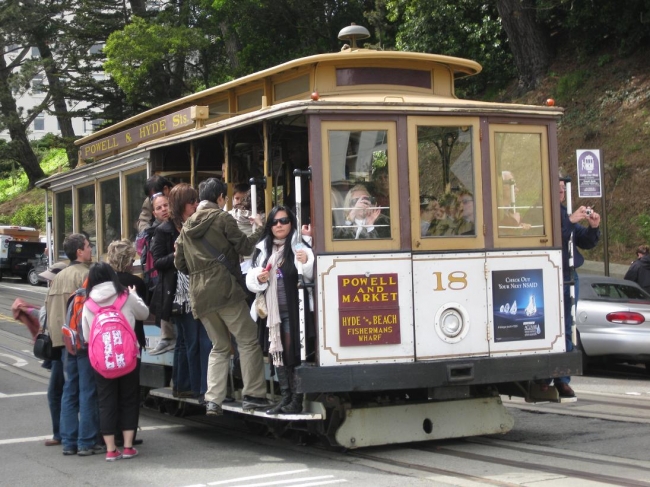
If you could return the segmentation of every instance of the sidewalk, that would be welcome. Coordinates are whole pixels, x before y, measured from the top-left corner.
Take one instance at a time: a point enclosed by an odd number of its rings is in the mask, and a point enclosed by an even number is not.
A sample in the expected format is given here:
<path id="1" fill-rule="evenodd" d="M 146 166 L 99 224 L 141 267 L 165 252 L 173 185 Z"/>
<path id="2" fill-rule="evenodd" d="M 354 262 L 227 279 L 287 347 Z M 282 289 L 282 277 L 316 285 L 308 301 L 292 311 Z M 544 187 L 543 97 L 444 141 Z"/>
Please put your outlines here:
<path id="1" fill-rule="evenodd" d="M 595 261 L 585 261 L 583 265 L 578 270 L 579 274 L 604 275 L 604 263 Z M 609 275 L 612 277 L 623 278 L 623 277 L 629 268 L 629 265 L 625 265 L 610 263 L 609 266 Z"/>

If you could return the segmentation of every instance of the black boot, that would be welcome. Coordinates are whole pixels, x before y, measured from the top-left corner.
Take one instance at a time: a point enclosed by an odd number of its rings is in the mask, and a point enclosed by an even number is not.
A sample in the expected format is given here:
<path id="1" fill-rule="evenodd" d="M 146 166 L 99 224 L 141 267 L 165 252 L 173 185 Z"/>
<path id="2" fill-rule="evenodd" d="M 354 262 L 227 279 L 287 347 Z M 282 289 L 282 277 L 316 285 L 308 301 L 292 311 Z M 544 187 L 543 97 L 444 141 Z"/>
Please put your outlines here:
<path id="1" fill-rule="evenodd" d="M 284 414 L 298 414 L 302 412 L 303 408 L 303 394 L 301 393 L 299 394 L 295 393 L 291 395 L 291 400 L 288 405 L 281 408 L 281 412 Z"/>
<path id="2" fill-rule="evenodd" d="M 276 366 L 275 369 L 278 379 L 280 387 L 281 395 L 281 401 L 273 407 L 267 410 L 265 414 L 274 415 L 280 414 L 281 410 L 291 402 L 292 398 L 288 374 L 287 368 L 282 366 Z"/>

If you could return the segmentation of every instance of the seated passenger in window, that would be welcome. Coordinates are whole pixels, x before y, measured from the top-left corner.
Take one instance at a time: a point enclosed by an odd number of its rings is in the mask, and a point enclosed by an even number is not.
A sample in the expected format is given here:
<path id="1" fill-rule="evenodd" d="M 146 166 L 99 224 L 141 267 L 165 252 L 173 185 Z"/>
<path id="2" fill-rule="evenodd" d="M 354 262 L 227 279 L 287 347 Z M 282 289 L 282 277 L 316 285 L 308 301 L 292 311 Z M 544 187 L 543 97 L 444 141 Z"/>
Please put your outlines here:
<path id="1" fill-rule="evenodd" d="M 444 217 L 444 212 L 436 198 L 432 196 L 420 196 L 420 220 L 421 236 L 424 237 L 428 235 L 429 229 L 433 223 L 434 225 Z"/>
<path id="2" fill-rule="evenodd" d="M 522 215 L 517 210 L 516 201 L 519 190 L 516 183 L 514 175 L 511 171 L 502 171 L 502 189 L 499 207 L 499 236 L 509 236 L 522 235 L 526 231 L 530 229 L 531 225 L 523 222 Z"/>
<path id="3" fill-rule="evenodd" d="M 348 191 L 344 201 L 344 206 L 346 214 L 344 225 L 340 227 L 333 228 L 333 233 L 334 239 L 354 239 L 377 238 L 391 238 L 390 221 L 388 217 L 382 214 L 375 198 L 371 196 L 365 185 L 360 185 L 355 186 Z"/>
<path id="4" fill-rule="evenodd" d="M 456 228 L 456 235 L 475 235 L 475 208 L 473 195 L 469 191 L 463 190 L 458 194 L 458 198 L 460 205 L 460 217 L 458 220 L 458 225 Z"/>
<path id="5" fill-rule="evenodd" d="M 455 232 L 459 225 L 459 219 L 461 214 L 459 201 L 456 195 L 449 193 L 443 196 L 439 201 L 440 211 L 437 213 L 438 217 L 433 219 L 430 223 L 426 236 L 452 236 L 456 234 Z"/>
<path id="6" fill-rule="evenodd" d="M 383 166 L 381 167 L 377 167 L 372 174 L 372 192 L 377 202 L 377 206 L 381 209 L 383 215 L 389 215 L 389 196 L 388 173 L 388 166 Z"/>

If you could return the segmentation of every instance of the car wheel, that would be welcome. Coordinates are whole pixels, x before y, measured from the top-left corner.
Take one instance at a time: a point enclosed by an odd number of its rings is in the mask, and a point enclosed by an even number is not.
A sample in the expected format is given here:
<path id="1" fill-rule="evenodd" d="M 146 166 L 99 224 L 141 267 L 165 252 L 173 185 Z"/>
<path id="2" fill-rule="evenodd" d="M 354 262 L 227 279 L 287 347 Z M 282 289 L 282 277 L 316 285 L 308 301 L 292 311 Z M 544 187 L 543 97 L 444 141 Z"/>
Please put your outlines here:
<path id="1" fill-rule="evenodd" d="M 27 276 L 27 279 L 31 285 L 36 286 L 40 285 L 40 282 L 38 274 L 35 269 L 30 269 L 30 270 Z"/>
<path id="2" fill-rule="evenodd" d="M 583 371 L 587 370 L 592 361 L 592 359 L 586 354 L 583 346 L 580 339 L 580 335 L 578 331 L 577 338 L 577 348 L 581 351 L 582 359 L 582 365 Z"/>

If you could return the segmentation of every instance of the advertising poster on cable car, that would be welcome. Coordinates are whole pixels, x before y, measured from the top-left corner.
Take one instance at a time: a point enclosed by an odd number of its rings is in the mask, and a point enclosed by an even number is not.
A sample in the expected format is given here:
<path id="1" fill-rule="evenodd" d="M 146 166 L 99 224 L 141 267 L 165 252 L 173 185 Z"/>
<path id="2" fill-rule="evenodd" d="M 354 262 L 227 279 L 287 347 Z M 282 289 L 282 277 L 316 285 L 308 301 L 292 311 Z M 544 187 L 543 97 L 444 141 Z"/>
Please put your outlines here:
<path id="1" fill-rule="evenodd" d="M 494 342 L 500 342 L 545 339 L 543 291 L 543 269 L 530 269 L 528 270 L 518 270 L 496 271 L 492 272 L 492 281 L 494 312 Z"/>

